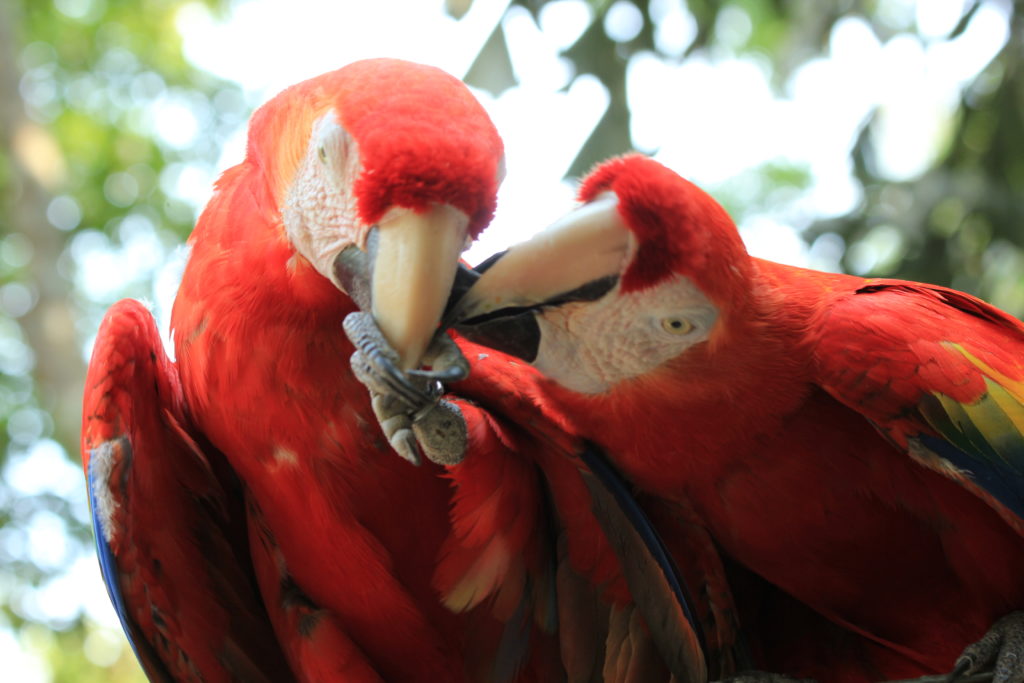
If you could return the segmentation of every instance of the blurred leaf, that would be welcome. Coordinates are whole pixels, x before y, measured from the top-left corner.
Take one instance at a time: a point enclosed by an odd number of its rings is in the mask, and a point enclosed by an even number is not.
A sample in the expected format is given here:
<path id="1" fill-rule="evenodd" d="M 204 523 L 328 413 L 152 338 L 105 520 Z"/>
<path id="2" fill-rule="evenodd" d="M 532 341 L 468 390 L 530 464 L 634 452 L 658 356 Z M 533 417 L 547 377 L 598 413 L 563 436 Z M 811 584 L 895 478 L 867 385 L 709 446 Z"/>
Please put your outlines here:
<path id="1" fill-rule="evenodd" d="M 179 203 L 158 180 L 171 164 L 207 167 L 215 160 L 224 135 L 237 121 L 239 112 L 213 109 L 206 103 L 222 93 L 238 90 L 188 65 L 174 23 L 185 0 L 95 0 L 71 4 L 14 0 L 0 4 L 0 312 L 0 354 L 0 535 L 0 628 L 12 628 L 26 648 L 46 658 L 55 681 L 140 681 L 144 679 L 121 634 L 112 664 L 89 649 L 97 631 L 79 615 L 71 621 L 51 619 L 35 605 L 37 593 L 59 576 L 64 569 L 40 564 L 27 539 L 33 519 L 46 510 L 60 516 L 71 535 L 68 562 L 92 551 L 89 527 L 77 518 L 84 504 L 84 482 L 70 499 L 49 491 L 24 491 L 11 485 L 7 464 L 30 457 L 42 438 L 55 438 L 72 461 L 66 465 L 78 480 L 78 438 L 84 365 L 83 340 L 95 330 L 106 303 L 76 289 L 84 263 L 83 248 L 90 244 L 122 250 L 124 239 L 146 235 L 121 229 L 126 218 L 136 215 L 135 228 L 150 226 L 154 235 L 187 234 L 193 217 L 174 210 Z M 198 131 L 192 144 L 172 144 L 158 134 L 157 116 L 171 93 L 196 117 Z M 152 272 L 140 272 L 138 279 L 106 296 L 152 295 Z M 27 442 L 11 427 L 25 416 L 42 416 Z M 203 3 L 216 9 L 228 5 L 228 0 Z M 125 258 L 118 264 L 128 272 L 136 265 Z"/>
<path id="2" fill-rule="evenodd" d="M 961 36 L 981 6 L 981 0 L 974 0 L 974 1 L 960 19 L 947 37 L 947 40 L 952 40 Z"/>
<path id="3" fill-rule="evenodd" d="M 464 79 L 467 84 L 487 91 L 496 97 L 506 90 L 516 85 L 516 81 L 502 27 L 500 22 L 494 30 L 473 62 Z"/>
<path id="4" fill-rule="evenodd" d="M 451 16 L 456 19 L 460 19 L 469 11 L 473 4 L 473 0 L 445 0 L 445 11 Z"/>

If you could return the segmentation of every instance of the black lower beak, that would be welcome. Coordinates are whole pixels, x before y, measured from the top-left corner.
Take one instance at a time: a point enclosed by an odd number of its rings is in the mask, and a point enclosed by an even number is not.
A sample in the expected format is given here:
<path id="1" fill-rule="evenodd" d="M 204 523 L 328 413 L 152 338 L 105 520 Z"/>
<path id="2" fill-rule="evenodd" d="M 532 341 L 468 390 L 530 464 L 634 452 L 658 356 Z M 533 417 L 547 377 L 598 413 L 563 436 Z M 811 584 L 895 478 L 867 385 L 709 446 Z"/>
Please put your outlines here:
<path id="1" fill-rule="evenodd" d="M 529 363 L 533 363 L 537 357 L 541 340 L 541 332 L 537 317 L 545 309 L 559 306 L 574 302 L 587 302 L 599 300 L 614 288 L 618 282 L 618 275 L 610 275 L 584 284 L 570 291 L 561 293 L 537 304 L 525 307 L 510 307 L 455 322 L 454 329 L 471 341 L 484 345 L 520 358 Z M 460 285 L 460 278 L 471 285 L 506 252 L 500 252 L 477 267 L 477 272 L 470 271 L 464 275 L 461 270 L 456 280 L 456 287 Z M 462 296 L 464 292 L 449 299 L 446 314 L 451 312 L 453 306 Z"/>
<path id="2" fill-rule="evenodd" d="M 530 363 L 536 358 L 540 340 L 540 331 L 532 310 L 509 311 L 505 310 L 499 317 L 484 317 L 474 320 L 468 320 L 454 325 L 454 329 L 471 341 L 520 358 Z M 445 321 L 449 321 L 449 317 L 455 306 L 476 282 L 487 268 L 499 259 L 505 252 L 500 252 L 487 259 L 475 268 L 469 268 L 460 263 L 453 289 L 445 309 Z"/>
<path id="3" fill-rule="evenodd" d="M 447 321 L 455 306 L 480 278 L 481 273 L 474 269 L 460 263 L 456 272 L 451 292 L 447 301 L 442 319 L 442 327 L 445 327 L 445 321 Z"/>
<path id="4" fill-rule="evenodd" d="M 536 359 L 539 349 L 541 334 L 534 310 L 526 310 L 491 318 L 483 316 L 475 321 L 471 320 L 456 325 L 454 329 L 471 341 L 517 357 L 529 363 Z"/>

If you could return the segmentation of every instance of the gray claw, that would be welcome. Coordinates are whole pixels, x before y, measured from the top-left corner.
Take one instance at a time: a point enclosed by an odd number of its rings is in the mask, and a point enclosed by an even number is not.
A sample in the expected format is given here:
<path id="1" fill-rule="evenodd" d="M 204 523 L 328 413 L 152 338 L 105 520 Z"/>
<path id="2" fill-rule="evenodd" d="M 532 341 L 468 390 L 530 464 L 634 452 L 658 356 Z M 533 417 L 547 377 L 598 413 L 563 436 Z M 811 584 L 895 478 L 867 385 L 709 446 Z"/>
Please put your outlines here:
<path id="1" fill-rule="evenodd" d="M 452 338 L 442 331 L 438 331 L 434 336 L 424 354 L 423 365 L 431 366 L 431 370 L 424 370 L 420 369 L 409 371 L 409 375 L 445 382 L 456 382 L 465 379 L 469 373 L 469 365 L 461 351 Z"/>
<path id="2" fill-rule="evenodd" d="M 345 317 L 344 324 L 345 333 L 355 346 L 350 362 L 354 375 L 370 392 L 373 411 L 390 445 L 402 458 L 417 466 L 422 462 L 421 452 L 433 462 L 444 465 L 457 464 L 464 457 L 467 441 L 466 426 L 460 410 L 455 405 L 439 400 L 444 387 L 439 380 L 456 381 L 466 378 L 469 370 L 468 363 L 452 339 L 442 332 L 435 335 L 424 356 L 424 363 L 431 366 L 431 370 L 417 370 L 404 373 L 397 368 L 398 357 L 384 338 L 371 315 L 363 312 L 354 312 Z"/>
<path id="3" fill-rule="evenodd" d="M 374 393 L 371 388 L 371 405 L 383 432 L 392 448 L 404 459 L 416 466 L 420 465 L 422 461 L 412 428 L 412 419 L 402 406 L 390 396 Z"/>
<path id="4" fill-rule="evenodd" d="M 359 353 L 352 356 L 352 368 L 358 379 L 371 390 L 381 394 L 392 395 L 406 404 L 408 408 L 415 411 L 437 398 L 425 389 L 415 385 L 397 366 L 398 357 L 380 331 L 371 314 L 359 311 L 348 314 L 343 323 L 344 331 Z"/>
<path id="5" fill-rule="evenodd" d="M 989 631 L 978 641 L 966 647 L 956 662 L 955 667 L 948 680 L 958 680 L 961 675 L 971 676 L 994 661 L 992 683 L 1024 683 L 1024 611 L 1017 611 L 1006 615 L 995 622 Z"/>

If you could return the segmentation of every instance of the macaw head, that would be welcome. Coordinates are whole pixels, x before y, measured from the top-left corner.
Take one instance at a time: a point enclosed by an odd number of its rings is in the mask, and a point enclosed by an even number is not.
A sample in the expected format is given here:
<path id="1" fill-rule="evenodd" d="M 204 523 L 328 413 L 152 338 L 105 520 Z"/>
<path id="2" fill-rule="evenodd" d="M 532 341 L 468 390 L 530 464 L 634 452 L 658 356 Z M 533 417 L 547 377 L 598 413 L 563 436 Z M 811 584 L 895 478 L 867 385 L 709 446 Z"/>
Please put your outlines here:
<path id="1" fill-rule="evenodd" d="M 732 220 L 721 206 L 700 189 L 657 162 L 639 155 L 629 155 L 602 163 L 584 179 L 579 194 L 581 206 L 529 240 L 480 265 L 483 274 L 454 309 L 452 317 L 468 338 L 524 358 L 567 389 L 583 394 L 602 394 L 624 381 L 644 375 L 674 359 L 684 358 L 693 350 L 720 342 L 732 319 L 743 318 L 752 265 Z"/>
<path id="2" fill-rule="evenodd" d="M 404 370 L 415 367 L 436 328 L 452 288 L 461 251 L 489 223 L 495 209 L 496 191 L 504 173 L 502 140 L 482 107 L 461 82 L 437 68 L 391 59 L 364 60 L 288 88 L 253 114 L 246 159 L 261 166 L 281 218 L 283 229 L 295 252 L 322 276 L 347 293 L 363 309 L 372 311 L 382 332 L 399 355 Z"/>

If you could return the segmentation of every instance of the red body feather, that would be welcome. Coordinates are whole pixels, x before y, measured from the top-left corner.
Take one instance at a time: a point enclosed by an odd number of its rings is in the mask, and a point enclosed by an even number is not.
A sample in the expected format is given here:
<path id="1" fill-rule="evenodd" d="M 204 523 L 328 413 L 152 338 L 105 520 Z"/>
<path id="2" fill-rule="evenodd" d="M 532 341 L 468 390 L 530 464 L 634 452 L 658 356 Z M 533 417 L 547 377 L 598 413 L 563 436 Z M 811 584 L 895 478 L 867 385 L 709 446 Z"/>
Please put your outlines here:
<path id="1" fill-rule="evenodd" d="M 449 680 L 489 678 L 504 626 L 479 598 L 461 614 L 448 610 L 432 581 L 446 542 L 473 557 L 501 539 L 505 562 L 482 588 L 514 604 L 522 597 L 526 571 L 538 563 L 529 549 L 529 511 L 540 507 L 536 482 L 519 491 L 522 501 L 502 494 L 503 479 L 528 483 L 532 465 L 523 460 L 473 459 L 474 481 L 459 496 L 443 469 L 429 463 L 416 468 L 395 455 L 380 431 L 365 388 L 354 378 L 348 362 L 354 350 L 342 331 L 342 319 L 357 306 L 292 249 L 281 224 L 280 201 L 307 142 L 311 122 L 332 106 L 358 148 L 363 172 L 354 182 L 362 219 L 372 223 L 391 205 L 420 209 L 433 202 L 450 204 L 470 215 L 472 236 L 484 226 L 492 213 L 502 144 L 477 103 L 460 83 L 434 69 L 385 59 L 359 63 L 288 89 L 253 115 L 246 161 L 224 173 L 190 240 L 192 251 L 172 314 L 184 392 L 202 431 L 224 452 L 246 486 L 252 508 L 250 526 L 257 572 L 280 638 L 299 676 L 309 680 Z M 558 658 L 536 638 L 525 676 L 541 679 L 557 676 Z M 450 521 L 452 506 L 457 514 L 475 515 L 472 530 Z"/>
<path id="2" fill-rule="evenodd" d="M 626 559 L 617 556 L 594 512 L 595 502 L 580 473 L 588 469 L 579 456 L 583 447 L 579 439 L 540 404 L 538 383 L 544 379 L 535 369 L 499 352 L 460 339 L 459 344 L 472 366 L 469 378 L 452 386 L 451 398 L 465 415 L 474 447 L 463 464 L 449 469 L 459 486 L 454 540 L 463 547 L 461 554 L 451 553 L 438 568 L 436 584 L 447 596 L 457 589 L 453 577 L 477 577 L 478 571 L 465 569 L 466 562 L 479 562 L 479 544 L 503 546 L 521 534 L 514 547 L 525 544 L 527 538 L 557 535 L 524 557 L 527 567 L 552 567 L 553 575 L 544 577 L 546 583 L 530 585 L 541 596 L 550 592 L 549 600 L 540 600 L 535 618 L 542 624 L 556 621 L 549 610 L 556 609 L 561 657 L 569 680 L 640 681 L 670 680 L 665 660 L 676 656 L 656 650 L 645 617 L 667 630 L 670 611 L 645 613 L 635 603 L 622 566 Z M 647 499 L 646 512 L 657 519 L 662 539 L 687 556 L 687 569 L 699 566 L 685 578 L 702 589 L 698 609 L 707 637 L 707 650 L 702 653 L 694 631 L 682 623 L 671 647 L 684 652 L 681 658 L 706 666 L 714 678 L 733 672 L 736 632 L 731 595 L 713 576 L 708 588 L 706 567 L 719 561 L 705 534 L 692 525 L 692 511 Z M 496 524 L 504 507 L 518 508 L 521 514 L 514 525 Z M 659 582 L 648 574 L 643 577 L 641 591 Z M 666 606 L 676 600 L 668 593 L 658 596 Z M 482 509 L 477 501 L 489 498 L 491 504 Z"/>

